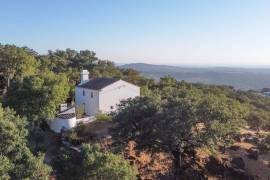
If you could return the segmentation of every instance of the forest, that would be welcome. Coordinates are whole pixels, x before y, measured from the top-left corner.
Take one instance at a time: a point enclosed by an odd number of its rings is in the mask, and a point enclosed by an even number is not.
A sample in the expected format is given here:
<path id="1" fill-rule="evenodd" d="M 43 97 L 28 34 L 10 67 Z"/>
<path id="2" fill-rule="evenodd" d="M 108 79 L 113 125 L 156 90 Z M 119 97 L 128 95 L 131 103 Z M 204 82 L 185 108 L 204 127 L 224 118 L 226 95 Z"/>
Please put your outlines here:
<path id="1" fill-rule="evenodd" d="M 209 85 L 179 81 L 170 76 L 161 77 L 158 81 L 145 77 L 135 70 L 118 68 L 112 61 L 99 59 L 93 51 L 87 50 L 76 51 L 72 49 L 49 51 L 46 55 L 41 55 L 31 48 L 5 44 L 0 45 L 0 168 L 0 179 L 105 179 L 192 179 L 207 179 L 212 176 L 222 179 L 226 177 L 240 179 L 256 179 L 255 175 L 239 165 L 248 162 L 234 158 L 224 158 L 232 149 L 241 147 L 236 145 L 242 142 L 251 143 L 252 147 L 247 149 L 248 154 L 260 164 L 259 158 L 270 152 L 270 98 L 251 91 L 238 90 L 230 86 Z M 106 134 L 98 137 L 92 130 L 94 125 L 81 125 L 60 135 L 52 132 L 46 122 L 55 118 L 61 103 L 67 102 L 74 103 L 74 86 L 79 83 L 79 74 L 82 69 L 87 69 L 90 73 L 90 77 L 110 77 L 119 78 L 137 85 L 141 87 L 141 96 L 136 98 L 123 101 L 118 105 L 118 111 L 111 114 L 101 114 L 97 119 L 96 126 L 110 125 Z M 62 143 L 63 138 L 80 151 L 75 151 L 69 148 Z M 266 166 L 270 172 L 270 157 Z M 243 130 L 253 132 L 243 134 Z"/>

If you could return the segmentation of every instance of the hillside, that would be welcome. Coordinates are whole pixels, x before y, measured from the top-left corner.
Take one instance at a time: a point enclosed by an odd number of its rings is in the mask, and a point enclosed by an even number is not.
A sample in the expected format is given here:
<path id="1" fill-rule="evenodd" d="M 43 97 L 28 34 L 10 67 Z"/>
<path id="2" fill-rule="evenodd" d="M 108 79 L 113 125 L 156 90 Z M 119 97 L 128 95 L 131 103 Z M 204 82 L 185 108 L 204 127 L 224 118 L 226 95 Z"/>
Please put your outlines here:
<path id="1" fill-rule="evenodd" d="M 195 82 L 207 84 L 226 85 L 233 86 L 237 89 L 242 89 L 246 90 L 253 89 L 261 89 L 265 87 L 270 87 L 270 69 L 242 68 L 217 67 L 183 67 L 163 65 L 158 65 L 139 63 L 134 63 L 130 64 L 126 64 L 119 67 L 126 69 L 129 68 L 136 69 L 144 75 L 151 78 L 158 79 L 161 77 L 168 75 L 175 77 L 178 80 L 184 80 L 188 82 Z"/>
<path id="2" fill-rule="evenodd" d="M 146 78 L 137 71 L 130 69 L 119 68 L 112 62 L 99 59 L 94 52 L 87 50 L 76 51 L 71 49 L 52 51 L 45 55 L 41 55 L 29 49 L 10 45 L 0 45 L 0 66 L 3 83 L 3 93 L 0 106 L 0 138 L 6 139 L 0 142 L 0 179 L 43 179 L 110 179 L 114 180 L 123 179 L 202 179 L 229 179 L 236 176 L 240 179 L 269 179 L 270 127 L 270 98 L 259 95 L 251 91 L 239 91 L 226 86 L 216 86 L 176 81 L 173 77 L 164 77 L 157 81 Z M 111 78 L 118 78 L 141 87 L 141 96 L 126 99 L 118 104 L 117 110 L 110 114 L 98 113 L 95 122 L 84 124 L 76 122 L 76 128 L 67 129 L 59 134 L 52 133 L 47 123 L 50 120 L 59 119 L 59 105 L 64 102 L 74 104 L 74 89 L 80 80 L 80 69 L 88 70 L 91 78 L 104 77 Z M 197 73 L 197 75 L 208 73 L 247 74 L 256 74 L 268 76 L 268 70 L 243 69 L 215 68 L 186 68 L 137 64 L 147 72 L 161 71 L 166 75 L 170 72 L 175 75 L 180 68 L 182 73 Z M 84 114 L 78 105 L 74 114 L 80 117 Z M 111 96 L 118 99 L 120 91 Z M 61 119 L 69 124 L 70 119 Z"/>

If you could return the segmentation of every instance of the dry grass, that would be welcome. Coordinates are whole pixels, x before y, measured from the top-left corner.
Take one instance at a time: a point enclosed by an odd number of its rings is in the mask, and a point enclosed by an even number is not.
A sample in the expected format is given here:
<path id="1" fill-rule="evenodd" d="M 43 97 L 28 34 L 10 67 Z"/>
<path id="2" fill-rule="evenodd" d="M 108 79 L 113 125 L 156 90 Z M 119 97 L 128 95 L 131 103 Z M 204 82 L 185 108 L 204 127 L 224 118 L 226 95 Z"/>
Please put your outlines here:
<path id="1" fill-rule="evenodd" d="M 159 153 L 151 154 L 147 152 L 144 151 L 138 152 L 135 150 L 136 143 L 133 141 L 129 141 L 128 146 L 127 145 L 125 154 L 126 158 L 130 160 L 137 168 L 141 177 L 141 179 L 155 179 L 161 176 L 170 176 L 170 172 L 172 164 L 172 160 L 170 156 L 168 154 L 164 153 Z"/>
<path id="2" fill-rule="evenodd" d="M 253 147 L 255 147 L 255 145 L 249 143 L 241 142 L 237 142 L 232 145 L 238 146 L 242 149 L 247 150 Z"/>

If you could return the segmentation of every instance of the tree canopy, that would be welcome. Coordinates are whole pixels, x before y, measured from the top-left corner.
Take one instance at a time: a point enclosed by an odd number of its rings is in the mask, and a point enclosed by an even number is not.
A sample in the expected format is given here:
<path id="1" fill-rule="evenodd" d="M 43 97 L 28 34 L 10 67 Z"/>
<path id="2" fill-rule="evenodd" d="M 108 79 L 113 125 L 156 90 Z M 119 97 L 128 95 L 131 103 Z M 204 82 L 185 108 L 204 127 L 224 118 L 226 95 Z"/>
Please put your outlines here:
<path id="1" fill-rule="evenodd" d="M 81 153 L 76 155 L 65 149 L 60 150 L 58 160 L 55 166 L 59 171 L 60 174 L 59 179 L 69 179 L 90 180 L 88 179 L 95 180 L 107 180 L 105 179 L 117 180 L 121 179 L 126 180 L 133 180 L 137 179 L 136 177 L 137 173 L 136 169 L 129 164 L 129 162 L 119 155 L 114 154 L 110 152 L 103 152 L 98 144 L 83 144 Z"/>
<path id="2" fill-rule="evenodd" d="M 0 45 L 0 72 L 3 73 L 3 77 L 5 78 L 6 82 L 6 86 L 8 86 L 10 81 L 11 80 L 16 79 L 20 79 L 27 76 L 35 74 L 37 70 L 38 65 L 38 61 L 36 60 L 34 56 L 33 56 L 22 48 L 19 48 L 13 45 Z"/>
<path id="3" fill-rule="evenodd" d="M 14 111 L 8 108 L 3 109 L 0 105 L 0 153 L 1 151 L 0 160 L 0 177 L 4 179 L 45 179 L 48 177 L 51 170 L 48 166 L 43 163 L 44 156 L 40 154 L 37 156 L 33 155 L 33 154 L 27 146 L 27 139 L 28 131 L 26 128 L 27 123 L 26 119 L 20 117 L 16 115 Z"/>
<path id="4" fill-rule="evenodd" d="M 127 180 L 133 180 L 137 179 L 136 176 L 136 172 L 134 168 L 130 166 L 129 162 L 125 160 L 121 157 L 112 153 L 108 152 L 102 152 L 99 146 L 95 145 L 85 144 L 82 149 L 83 153 L 82 168 L 82 174 L 81 179 L 85 179 L 86 180 L 91 179 L 95 180 L 106 179 L 116 180 L 120 179 Z"/>
<path id="5" fill-rule="evenodd" d="M 5 97 L 5 104 L 10 107 L 14 109 L 17 113 L 23 116 L 26 116 L 30 121 L 35 122 L 54 118 L 60 104 L 65 102 L 69 94 L 70 87 L 66 78 L 65 74 L 55 74 L 49 71 L 44 72 L 44 73 L 32 76 L 25 77 L 23 80 L 14 82 L 11 85 Z"/>
<path id="6" fill-rule="evenodd" d="M 157 86 L 155 97 L 140 97 L 130 100 L 123 101 L 119 106 L 119 111 L 115 113 L 114 120 L 116 126 L 114 129 L 115 137 L 121 142 L 127 143 L 128 141 L 133 140 L 137 143 L 137 148 L 153 151 L 163 151 L 171 153 L 174 157 L 175 166 L 178 174 L 182 167 L 181 158 L 186 154 L 198 147 L 205 146 L 214 147 L 219 143 L 226 143 L 234 137 L 243 121 L 246 116 L 246 108 L 241 105 L 238 101 L 229 98 L 225 96 L 220 96 L 210 93 L 205 95 L 200 89 L 188 85 L 184 83 L 179 83 L 170 78 L 164 78 Z"/>

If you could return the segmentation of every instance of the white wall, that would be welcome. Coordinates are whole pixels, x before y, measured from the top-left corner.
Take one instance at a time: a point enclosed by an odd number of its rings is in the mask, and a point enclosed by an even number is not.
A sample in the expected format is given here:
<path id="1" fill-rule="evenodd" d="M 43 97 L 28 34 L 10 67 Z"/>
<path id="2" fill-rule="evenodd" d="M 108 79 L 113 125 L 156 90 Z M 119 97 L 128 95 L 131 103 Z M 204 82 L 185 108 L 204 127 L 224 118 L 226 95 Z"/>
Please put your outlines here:
<path id="1" fill-rule="evenodd" d="M 55 132 L 60 133 L 62 128 L 68 129 L 72 128 L 76 126 L 76 117 L 74 117 L 70 119 L 64 119 L 58 118 L 54 120 L 50 121 L 48 121 L 48 123 L 51 129 Z"/>
<path id="2" fill-rule="evenodd" d="M 119 104 L 121 100 L 132 98 L 139 96 L 140 96 L 140 89 L 139 87 L 127 82 L 120 80 L 104 88 L 100 91 L 99 98 L 99 107 L 100 111 L 108 113 L 108 112 L 115 111 L 117 107 L 117 104 Z M 113 109 L 111 109 L 111 106 L 113 106 Z"/>
<path id="3" fill-rule="evenodd" d="M 75 90 L 75 100 L 76 106 L 80 106 L 84 104 L 85 104 L 85 113 L 90 116 L 95 115 L 99 110 L 99 92 L 95 90 L 92 90 L 84 88 L 76 87 Z M 85 93 L 84 97 L 83 95 L 83 90 Z M 91 93 L 93 93 L 93 97 L 91 97 Z"/>

